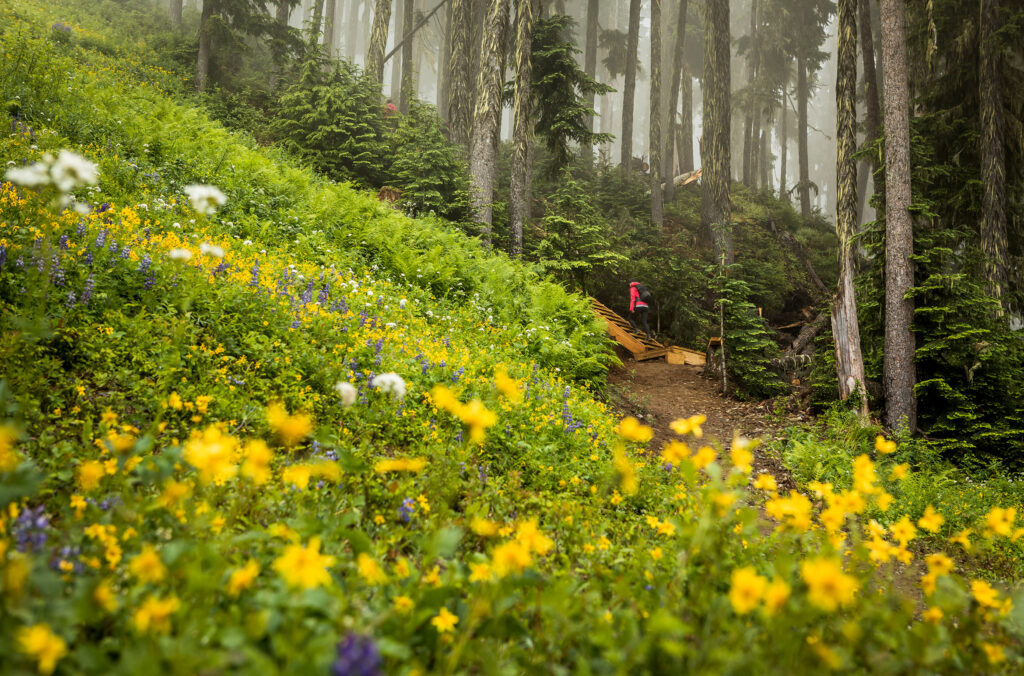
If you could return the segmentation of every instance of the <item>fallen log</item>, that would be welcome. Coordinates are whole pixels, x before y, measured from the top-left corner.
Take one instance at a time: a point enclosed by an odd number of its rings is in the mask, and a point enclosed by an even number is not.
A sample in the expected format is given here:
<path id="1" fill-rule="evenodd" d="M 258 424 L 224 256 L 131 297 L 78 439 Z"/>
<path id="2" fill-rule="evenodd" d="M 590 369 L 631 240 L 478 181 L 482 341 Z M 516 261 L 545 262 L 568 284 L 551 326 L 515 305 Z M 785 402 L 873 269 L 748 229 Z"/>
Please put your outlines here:
<path id="1" fill-rule="evenodd" d="M 787 351 L 787 356 L 802 354 L 806 348 L 820 331 L 825 324 L 827 317 L 825 312 L 819 314 L 812 321 L 804 326 L 798 334 L 793 343 Z"/>

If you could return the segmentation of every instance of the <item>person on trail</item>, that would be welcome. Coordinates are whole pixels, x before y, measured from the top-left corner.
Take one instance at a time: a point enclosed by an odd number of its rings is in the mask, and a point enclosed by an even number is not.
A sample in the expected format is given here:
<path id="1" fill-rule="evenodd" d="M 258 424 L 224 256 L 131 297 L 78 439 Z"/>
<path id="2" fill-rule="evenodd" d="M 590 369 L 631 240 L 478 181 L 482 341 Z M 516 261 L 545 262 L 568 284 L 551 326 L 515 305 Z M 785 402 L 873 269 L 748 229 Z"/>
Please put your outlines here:
<path id="1" fill-rule="evenodd" d="M 637 281 L 632 281 L 630 284 L 630 299 L 629 314 L 628 318 L 630 323 L 638 332 L 641 331 L 640 324 L 648 340 L 652 339 L 651 332 L 647 322 L 648 304 L 652 297 L 650 290 L 644 285 Z M 634 316 L 638 316 L 640 325 L 635 321 Z"/>

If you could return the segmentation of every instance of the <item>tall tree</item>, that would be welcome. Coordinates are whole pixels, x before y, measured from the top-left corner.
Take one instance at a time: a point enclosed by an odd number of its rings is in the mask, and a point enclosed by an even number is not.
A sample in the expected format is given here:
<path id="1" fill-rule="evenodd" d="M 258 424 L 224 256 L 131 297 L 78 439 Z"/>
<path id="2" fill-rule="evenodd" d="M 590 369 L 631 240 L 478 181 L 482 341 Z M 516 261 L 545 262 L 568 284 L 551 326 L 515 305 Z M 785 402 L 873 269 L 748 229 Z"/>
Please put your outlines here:
<path id="1" fill-rule="evenodd" d="M 438 57 L 437 86 L 437 111 L 442 120 L 449 121 L 449 101 L 451 46 L 451 42 L 453 26 L 453 18 L 451 6 L 451 2 L 447 2 L 444 11 L 444 31 Z"/>
<path id="2" fill-rule="evenodd" d="M 410 101 L 414 94 L 414 76 L 413 29 L 415 21 L 415 0 L 404 0 L 402 17 L 403 22 L 401 86 L 399 102 L 399 109 L 404 115 L 409 112 Z"/>
<path id="3" fill-rule="evenodd" d="M 472 120 L 472 109 L 471 105 L 473 88 L 470 82 L 471 41 L 473 6 L 472 0 L 451 0 L 450 11 L 452 15 L 451 53 L 449 58 L 448 117 L 452 143 L 468 149 Z"/>
<path id="4" fill-rule="evenodd" d="M 209 67 L 212 48 L 213 30 L 211 19 L 214 15 L 216 5 L 213 1 L 207 0 L 203 5 L 200 19 L 196 75 L 196 90 L 200 92 L 205 91 L 209 77 Z"/>
<path id="5" fill-rule="evenodd" d="M 759 0 L 751 0 L 749 32 L 747 39 L 747 85 L 744 92 L 744 129 L 742 155 L 742 182 L 746 185 L 752 185 L 754 169 L 752 159 L 753 145 L 759 141 L 754 135 L 754 118 L 756 109 L 754 91 L 757 74 L 757 61 L 758 51 L 756 47 L 756 37 L 758 25 Z"/>
<path id="6" fill-rule="evenodd" d="M 510 220 L 510 234 L 509 251 L 512 256 L 522 255 L 524 225 L 528 217 L 528 200 L 531 171 L 529 150 L 532 132 L 531 90 L 532 64 L 531 56 L 533 28 L 535 14 L 534 0 L 520 0 L 516 5 L 515 80 L 513 111 L 513 147 L 509 198 Z"/>
<path id="7" fill-rule="evenodd" d="M 177 27 L 181 25 L 182 21 L 183 4 L 182 0 L 170 0 L 169 11 L 170 18 L 172 25 Z"/>
<path id="8" fill-rule="evenodd" d="M 807 58 L 801 54 L 797 56 L 797 85 L 796 89 L 797 105 L 797 125 L 798 165 L 799 177 L 797 186 L 800 202 L 801 215 L 805 218 L 809 217 L 811 213 L 810 191 L 811 185 L 809 174 L 808 139 L 808 101 L 810 97 L 810 90 L 808 76 Z"/>
<path id="9" fill-rule="evenodd" d="M 635 90 L 638 61 L 637 51 L 638 49 L 641 0 L 630 0 L 627 39 L 626 63 L 624 77 L 622 123 L 621 152 L 620 164 L 624 169 L 629 169 L 631 165 Z"/>
<path id="10" fill-rule="evenodd" d="M 324 14 L 325 0 L 315 0 L 312 13 L 312 19 L 310 29 L 310 34 L 315 44 L 319 44 L 320 40 Z"/>
<path id="11" fill-rule="evenodd" d="M 730 133 L 731 110 L 730 97 L 730 61 L 729 0 L 707 0 L 705 4 L 704 26 L 705 30 L 703 80 L 702 84 L 704 132 L 701 148 L 702 175 L 702 225 L 711 233 L 716 261 L 731 264 L 733 260 L 731 228 L 730 178 L 731 174 Z"/>
<path id="12" fill-rule="evenodd" d="M 676 132 L 676 143 L 680 166 L 679 168 L 682 173 L 693 171 L 695 167 L 693 148 L 693 77 L 688 66 L 684 66 L 681 85 L 681 109 L 680 123 Z"/>
<path id="13" fill-rule="evenodd" d="M 856 113 L 857 70 L 856 65 L 856 0 L 838 0 L 838 42 L 836 91 L 837 103 L 837 183 L 838 191 L 836 221 L 836 229 L 839 240 L 839 289 L 833 303 L 832 320 L 840 395 L 845 400 L 855 393 L 859 398 L 859 411 L 864 418 L 868 416 L 863 359 L 854 286 L 854 259 L 857 212 Z"/>
<path id="14" fill-rule="evenodd" d="M 915 339 L 911 327 L 915 305 L 908 294 L 913 284 L 911 257 L 913 253 L 913 231 L 910 213 L 911 193 L 909 119 L 909 99 L 906 56 L 904 0 L 880 0 L 882 39 L 885 136 L 885 240 L 886 244 L 885 281 L 885 334 L 883 372 L 886 400 L 886 422 L 891 429 L 912 431 L 916 428 L 915 371 Z"/>
<path id="15" fill-rule="evenodd" d="M 665 191 L 665 200 L 672 201 L 674 194 L 674 178 L 676 174 L 675 152 L 671 151 L 676 143 L 677 119 L 677 112 L 680 90 L 683 85 L 683 77 L 689 78 L 689 72 L 684 73 L 685 63 L 687 15 L 688 9 L 688 0 L 680 0 L 677 16 L 676 29 L 676 40 L 673 58 L 670 92 L 668 104 L 669 117 L 667 135 L 667 144 L 668 150 L 662 164 L 662 173 L 666 180 Z M 683 150 L 680 146 L 677 151 L 682 154 Z M 686 117 L 685 109 L 682 116 Z M 682 156 L 679 163 L 682 164 Z"/>
<path id="16" fill-rule="evenodd" d="M 789 196 L 787 188 L 787 173 L 788 169 L 787 165 L 788 155 L 788 126 L 789 124 L 788 115 L 790 108 L 788 89 L 789 84 L 787 80 L 782 88 L 781 112 L 779 128 L 780 146 L 780 169 L 779 198 L 784 200 L 789 201 Z"/>
<path id="17" fill-rule="evenodd" d="M 384 54 L 388 36 L 388 30 L 391 18 L 392 6 L 392 0 L 376 0 L 374 15 L 366 61 L 366 71 L 371 74 L 378 83 L 383 83 Z"/>
<path id="18" fill-rule="evenodd" d="M 872 143 L 877 140 L 881 132 L 881 118 L 872 24 L 871 0 L 858 0 L 858 23 L 863 70 L 865 105 L 865 113 L 864 131 L 867 142 Z M 877 192 L 879 187 L 874 179 L 874 170 L 878 168 L 878 161 L 874 159 L 865 163 L 865 171 L 871 171 L 873 192 Z M 867 194 L 867 190 L 862 190 L 859 199 L 858 213 L 862 213 Z"/>
<path id="19" fill-rule="evenodd" d="M 584 63 L 584 69 L 589 78 L 596 78 L 599 18 L 599 0 L 588 0 L 587 5 Z M 585 162 L 591 165 L 594 155 L 594 149 L 592 145 L 583 149 Z M 590 108 L 594 108 L 595 98 L 594 93 L 589 93 L 587 103 Z M 591 132 L 594 133 L 594 115 L 588 117 L 588 126 Z"/>
<path id="20" fill-rule="evenodd" d="M 982 196 L 980 226 L 981 248 L 985 255 L 985 274 L 990 295 L 1002 305 L 1007 282 L 1008 248 L 1006 206 L 1006 183 L 1005 121 L 1003 111 L 1002 56 L 996 33 L 1000 27 L 1000 0 L 980 0 L 979 71 L 980 152 Z"/>
<path id="21" fill-rule="evenodd" d="M 486 246 L 491 246 L 493 188 L 497 137 L 500 117 L 502 78 L 503 38 L 507 30 L 509 0 L 491 0 L 481 47 L 480 64 L 477 80 L 477 94 L 474 112 L 469 161 L 470 177 L 470 203 L 474 221 L 480 224 L 481 239 Z"/>
<path id="22" fill-rule="evenodd" d="M 661 227 L 663 223 L 664 194 L 661 185 L 662 168 L 661 163 L 662 143 L 661 124 L 662 118 L 661 93 L 662 87 L 661 66 L 662 56 L 661 33 L 661 0 L 651 0 L 651 45 L 649 135 L 650 166 L 651 220 L 654 225 Z M 668 177 L 669 182 L 674 177 Z"/>
<path id="23" fill-rule="evenodd" d="M 334 57 L 336 42 L 337 7 L 339 0 L 327 0 L 324 30 L 324 38 L 325 52 L 329 59 Z"/>

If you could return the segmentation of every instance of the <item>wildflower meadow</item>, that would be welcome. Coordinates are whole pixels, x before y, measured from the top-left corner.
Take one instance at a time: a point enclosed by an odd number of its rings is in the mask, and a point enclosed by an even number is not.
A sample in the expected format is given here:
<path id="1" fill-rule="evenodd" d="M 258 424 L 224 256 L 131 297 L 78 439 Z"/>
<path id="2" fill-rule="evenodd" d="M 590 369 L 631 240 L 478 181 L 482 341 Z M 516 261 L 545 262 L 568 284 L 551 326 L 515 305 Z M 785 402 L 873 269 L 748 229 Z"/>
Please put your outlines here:
<path id="1" fill-rule="evenodd" d="M 701 410 L 673 422 L 674 439 L 655 449 L 650 426 L 612 410 L 600 397 L 602 373 L 616 359 L 584 299 L 431 220 L 411 220 L 352 187 L 323 180 L 280 153 L 228 132 L 178 96 L 173 76 L 137 56 L 102 51 L 103 28 L 69 22 L 67 31 L 91 44 L 56 38 L 47 3 L 22 1 L 0 6 L 0 92 L 10 104 L 0 118 L 0 365 L 0 671 L 7 673 L 284 673 L 288 674 L 561 673 L 819 673 L 830 669 L 878 673 L 1018 673 L 1024 663 L 1024 595 L 1013 581 L 973 563 L 985 551 L 1018 555 L 1024 524 L 1016 504 L 995 501 L 981 514 L 958 514 L 907 499 L 916 472 L 900 442 L 881 436 L 849 445 L 833 480 L 782 493 L 772 475 L 752 469 L 758 440 L 706 441 Z"/>

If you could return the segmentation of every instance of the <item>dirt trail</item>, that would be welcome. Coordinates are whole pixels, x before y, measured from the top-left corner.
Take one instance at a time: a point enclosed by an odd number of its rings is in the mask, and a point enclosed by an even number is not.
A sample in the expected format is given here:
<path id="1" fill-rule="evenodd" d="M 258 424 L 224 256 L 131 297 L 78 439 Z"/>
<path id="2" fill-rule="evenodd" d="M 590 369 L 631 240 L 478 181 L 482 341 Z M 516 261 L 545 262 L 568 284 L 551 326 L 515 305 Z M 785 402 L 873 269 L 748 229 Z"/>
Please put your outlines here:
<path id="1" fill-rule="evenodd" d="M 684 365 L 672 365 L 659 360 L 640 362 L 626 358 L 622 366 L 610 370 L 608 380 L 612 387 L 612 402 L 622 413 L 636 416 L 655 430 L 655 436 L 649 447 L 657 452 L 665 442 L 675 437 L 668 426 L 673 420 L 698 414 L 708 416 L 703 428 L 705 441 L 717 441 L 727 448 L 732 440 L 734 431 L 745 437 L 768 439 L 779 433 L 779 425 L 769 420 L 769 403 L 753 403 L 736 401 L 719 395 L 713 382 L 700 376 L 701 368 Z M 776 478 L 780 491 L 786 491 L 795 486 L 788 472 L 779 459 L 767 453 L 755 450 L 754 473 L 768 471 Z"/>

